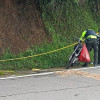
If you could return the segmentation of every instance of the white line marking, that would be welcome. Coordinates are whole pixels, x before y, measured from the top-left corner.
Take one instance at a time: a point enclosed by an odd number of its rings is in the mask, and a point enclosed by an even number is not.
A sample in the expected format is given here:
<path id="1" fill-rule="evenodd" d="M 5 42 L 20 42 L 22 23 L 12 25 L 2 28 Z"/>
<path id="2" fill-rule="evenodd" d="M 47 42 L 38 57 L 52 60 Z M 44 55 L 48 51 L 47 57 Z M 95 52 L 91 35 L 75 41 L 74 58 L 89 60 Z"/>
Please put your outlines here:
<path id="1" fill-rule="evenodd" d="M 71 69 L 72 70 L 81 70 L 92 69 L 100 68 L 100 66 L 96 66 L 94 67 L 87 67 L 83 68 Z"/>
<path id="2" fill-rule="evenodd" d="M 49 72 L 45 73 L 41 73 L 37 74 L 32 74 L 20 76 L 10 77 L 0 78 L 0 80 L 12 79 L 21 78 L 29 77 L 33 76 L 37 76 L 48 75 L 53 74 L 53 72 Z"/>
<path id="3" fill-rule="evenodd" d="M 9 77 L 0 78 L 0 80 L 13 79 L 22 78 L 35 76 L 40 76 L 53 74 L 57 72 L 69 71 L 74 70 L 80 70 L 93 69 L 100 68 L 100 66 L 96 66 L 98 67 L 89 67 L 83 68 L 71 69 L 66 70 L 66 69 L 62 71 L 60 71 L 48 72 L 35 74 L 32 74 L 20 76 L 17 76 L 13 77 L 15 76 Z"/>

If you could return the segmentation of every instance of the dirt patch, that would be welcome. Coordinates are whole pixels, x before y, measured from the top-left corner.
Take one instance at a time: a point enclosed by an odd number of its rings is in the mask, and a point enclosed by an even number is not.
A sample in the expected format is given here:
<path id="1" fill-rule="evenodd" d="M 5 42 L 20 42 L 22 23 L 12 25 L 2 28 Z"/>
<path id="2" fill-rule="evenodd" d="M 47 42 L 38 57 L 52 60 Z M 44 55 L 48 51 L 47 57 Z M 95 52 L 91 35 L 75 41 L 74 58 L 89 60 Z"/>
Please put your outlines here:
<path id="1" fill-rule="evenodd" d="M 41 15 L 36 3 L 35 0 L 1 0 L 0 3 L 0 54 L 4 52 L 4 50 L 8 48 L 11 49 L 12 52 L 16 54 L 17 53 L 20 51 L 24 51 L 31 47 L 33 45 L 41 44 L 42 43 L 46 40 L 47 40 L 46 32 L 44 28 L 44 24 L 42 22 Z"/>
<path id="2" fill-rule="evenodd" d="M 72 70 L 68 71 L 56 72 L 56 74 L 63 76 L 76 75 L 83 76 L 91 78 L 98 80 L 100 80 L 100 74 L 89 73 L 84 71 L 81 71 Z"/>

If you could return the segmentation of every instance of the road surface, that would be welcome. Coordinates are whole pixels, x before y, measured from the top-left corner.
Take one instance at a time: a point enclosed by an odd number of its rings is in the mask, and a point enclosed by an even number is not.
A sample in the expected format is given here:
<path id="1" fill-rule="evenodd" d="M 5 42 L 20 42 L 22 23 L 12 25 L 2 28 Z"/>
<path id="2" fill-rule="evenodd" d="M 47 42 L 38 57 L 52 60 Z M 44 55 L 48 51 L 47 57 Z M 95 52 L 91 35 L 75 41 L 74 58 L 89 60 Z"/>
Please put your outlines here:
<path id="1" fill-rule="evenodd" d="M 4 78 L 0 78 L 0 100 L 100 100 L 100 67 L 96 67 L 98 68 L 90 68 L 75 70 L 68 70 L 70 71 L 65 70 L 60 72 L 56 72 L 45 74 L 37 75 L 33 75 L 22 77 Z"/>

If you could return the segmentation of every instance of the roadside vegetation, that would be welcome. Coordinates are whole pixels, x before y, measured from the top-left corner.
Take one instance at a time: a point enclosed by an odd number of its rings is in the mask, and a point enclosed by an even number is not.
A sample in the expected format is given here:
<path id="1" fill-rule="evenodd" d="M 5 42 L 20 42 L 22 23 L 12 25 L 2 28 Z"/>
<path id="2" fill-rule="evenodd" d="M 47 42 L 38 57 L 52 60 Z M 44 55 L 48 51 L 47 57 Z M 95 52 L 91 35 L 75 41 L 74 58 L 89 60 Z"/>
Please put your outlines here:
<path id="1" fill-rule="evenodd" d="M 22 52 L 17 55 L 12 54 L 9 49 L 5 51 L 5 52 L 0 59 L 10 59 L 24 57 L 30 56 L 47 52 L 55 50 L 72 44 L 76 42 L 78 42 L 73 38 L 77 37 L 78 38 L 80 37 L 82 32 L 86 29 L 93 29 L 96 31 L 97 31 L 100 25 L 100 2 L 97 0 L 86 0 L 83 2 L 78 2 L 81 0 L 37 0 L 37 2 L 38 6 L 41 11 L 41 15 L 46 31 L 47 35 L 51 38 L 50 42 L 44 42 L 43 44 L 34 46 L 34 45 L 28 50 L 26 52 Z M 39 68 L 43 69 L 57 67 L 64 67 L 66 64 L 68 60 L 69 55 L 71 54 L 73 50 L 73 46 L 62 50 L 45 55 L 43 55 L 26 59 L 17 60 L 11 61 L 0 62 L 0 70 L 27 70 L 35 68 Z M 92 58 L 93 52 L 91 55 L 91 61 L 93 57 Z M 99 6 L 99 8 L 96 7 Z"/>

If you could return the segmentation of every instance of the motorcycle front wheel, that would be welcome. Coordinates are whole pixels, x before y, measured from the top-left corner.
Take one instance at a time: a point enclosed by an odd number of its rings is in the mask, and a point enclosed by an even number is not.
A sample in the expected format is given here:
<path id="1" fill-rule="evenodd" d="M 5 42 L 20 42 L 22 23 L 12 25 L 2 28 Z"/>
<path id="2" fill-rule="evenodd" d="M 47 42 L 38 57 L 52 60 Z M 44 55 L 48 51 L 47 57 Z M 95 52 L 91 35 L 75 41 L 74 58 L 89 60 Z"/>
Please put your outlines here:
<path id="1" fill-rule="evenodd" d="M 69 69 L 67 68 L 72 67 L 76 58 L 74 55 L 69 61 L 66 66 L 66 69 Z"/>

